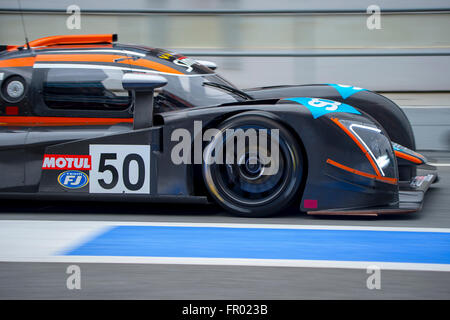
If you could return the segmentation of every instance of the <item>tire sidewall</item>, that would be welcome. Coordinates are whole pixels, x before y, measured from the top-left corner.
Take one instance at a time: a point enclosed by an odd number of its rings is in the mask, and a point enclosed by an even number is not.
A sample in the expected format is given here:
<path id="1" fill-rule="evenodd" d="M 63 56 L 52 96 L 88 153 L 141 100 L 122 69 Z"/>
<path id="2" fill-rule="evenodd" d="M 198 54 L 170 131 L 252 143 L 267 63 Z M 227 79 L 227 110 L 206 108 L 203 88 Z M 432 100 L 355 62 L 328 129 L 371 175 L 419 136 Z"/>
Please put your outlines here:
<path id="1" fill-rule="evenodd" d="M 212 176 L 210 165 L 202 163 L 202 171 L 204 180 L 206 187 L 211 195 L 217 203 L 227 210 L 239 216 L 248 217 L 265 217 L 273 215 L 279 212 L 289 206 L 298 194 L 298 190 L 303 176 L 303 160 L 299 144 L 294 137 L 281 123 L 267 117 L 258 115 L 243 115 L 241 114 L 224 121 L 217 129 L 223 132 L 228 129 L 234 129 L 242 128 L 242 126 L 257 125 L 267 129 L 278 129 L 280 141 L 284 139 L 284 143 L 291 149 L 291 158 L 286 162 L 284 170 L 289 170 L 288 180 L 277 196 L 271 202 L 261 205 L 244 206 L 229 198 L 227 194 L 218 186 L 213 182 L 217 181 Z"/>

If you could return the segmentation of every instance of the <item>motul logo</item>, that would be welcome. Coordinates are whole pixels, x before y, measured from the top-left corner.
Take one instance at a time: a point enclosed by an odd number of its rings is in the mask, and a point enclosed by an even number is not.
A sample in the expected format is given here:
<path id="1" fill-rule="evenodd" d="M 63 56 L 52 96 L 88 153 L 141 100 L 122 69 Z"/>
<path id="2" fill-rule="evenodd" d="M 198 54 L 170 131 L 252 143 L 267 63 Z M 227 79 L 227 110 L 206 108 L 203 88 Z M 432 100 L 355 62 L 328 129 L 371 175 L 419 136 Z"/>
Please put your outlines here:
<path id="1" fill-rule="evenodd" d="M 91 155 L 44 155 L 43 163 L 42 165 L 42 169 L 68 170 L 72 169 L 85 170 L 91 170 Z"/>

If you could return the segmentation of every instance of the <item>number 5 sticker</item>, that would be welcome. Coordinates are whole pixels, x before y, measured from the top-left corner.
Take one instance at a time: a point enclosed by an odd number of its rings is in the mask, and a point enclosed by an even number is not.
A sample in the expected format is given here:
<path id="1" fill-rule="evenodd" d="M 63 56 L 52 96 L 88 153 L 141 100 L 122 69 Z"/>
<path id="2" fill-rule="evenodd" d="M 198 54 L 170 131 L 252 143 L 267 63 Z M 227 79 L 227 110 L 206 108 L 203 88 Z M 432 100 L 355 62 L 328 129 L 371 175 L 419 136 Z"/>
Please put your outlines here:
<path id="1" fill-rule="evenodd" d="M 89 150 L 92 160 L 92 168 L 90 172 L 90 180 L 89 193 L 150 193 L 150 146 L 146 145 L 90 145 Z"/>

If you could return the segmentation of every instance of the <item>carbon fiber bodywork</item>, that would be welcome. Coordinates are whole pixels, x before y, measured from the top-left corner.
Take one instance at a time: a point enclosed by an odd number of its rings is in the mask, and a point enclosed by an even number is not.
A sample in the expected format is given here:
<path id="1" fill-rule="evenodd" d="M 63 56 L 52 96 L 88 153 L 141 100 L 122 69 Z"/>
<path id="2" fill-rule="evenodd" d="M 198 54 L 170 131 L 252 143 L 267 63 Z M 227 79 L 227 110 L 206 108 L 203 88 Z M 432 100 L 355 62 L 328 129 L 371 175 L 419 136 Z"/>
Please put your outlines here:
<path id="1" fill-rule="evenodd" d="M 57 183 L 57 178 L 62 170 L 42 170 L 43 154 L 88 155 L 90 144 L 143 144 L 151 146 L 151 199 L 160 196 L 207 196 L 194 189 L 198 176 L 194 175 L 194 165 L 184 164 L 174 165 L 170 158 L 170 151 L 176 143 L 170 140 L 172 132 L 180 127 L 190 131 L 194 140 L 194 120 L 203 122 L 205 128 L 214 127 L 224 119 L 237 113 L 253 113 L 274 119 L 286 125 L 300 140 L 305 151 L 305 179 L 302 199 L 317 199 L 317 210 L 336 208 L 351 208 L 390 204 L 398 202 L 398 186 L 382 182 L 347 172 L 326 163 L 329 158 L 361 171 L 371 172 L 370 163 L 355 143 L 329 119 L 331 115 L 313 119 L 308 110 L 297 104 L 291 103 L 273 105 L 227 106 L 202 108 L 158 114 L 160 124 L 148 129 L 134 130 L 130 124 L 120 124 L 111 126 L 81 127 L 54 127 L 50 130 L 44 127 L 34 127 L 26 134 L 19 134 L 15 131 L 9 132 L 10 149 L 4 150 L 1 164 L 5 172 L 19 173 L 24 166 L 23 179 L 2 179 L 2 192 L 30 192 L 44 195 L 48 193 L 65 195 L 74 194 L 85 194 L 87 199 L 91 197 L 88 186 L 70 191 Z M 340 114 L 339 118 L 371 123 L 369 119 L 362 115 Z M 16 154 L 22 154 L 19 162 Z M 11 145 L 11 141 L 18 140 L 16 144 Z M 13 180 L 17 181 L 16 185 L 11 185 Z M 2 137 L 8 133 L 2 132 Z"/>
<path id="2" fill-rule="evenodd" d="M 354 106 L 363 111 L 369 116 L 377 120 L 387 132 L 391 140 L 413 150 L 416 148 L 414 134 L 410 123 L 402 109 L 391 100 L 381 95 L 369 90 L 362 90 L 354 93 L 347 97 L 343 95 L 333 86 L 326 84 L 315 84 L 311 85 L 287 86 L 264 87 L 260 88 L 247 89 L 244 91 L 258 99 L 265 99 L 289 97 L 313 97 L 322 98 L 345 103 Z M 406 163 L 399 166 L 400 181 L 410 181 L 416 174 L 416 166 Z"/>
<path id="3" fill-rule="evenodd" d="M 377 175 L 365 151 L 338 125 L 340 120 L 374 127 L 383 135 L 414 151 L 415 143 L 410 124 L 399 107 L 381 95 L 359 88 L 347 96 L 331 85 L 285 86 L 244 90 L 244 93 L 234 92 L 235 99 L 218 104 L 194 106 L 182 97 L 167 106 L 164 100 L 156 100 L 152 125 L 145 129 L 145 121 L 137 129 L 133 127 L 133 103 L 120 110 L 50 108 L 44 101 L 43 85 L 51 68 L 81 68 L 91 68 L 137 72 L 157 73 L 172 78 L 171 70 L 181 76 L 201 76 L 215 73 L 198 63 L 182 61 L 185 57 L 159 49 L 111 44 L 93 46 L 60 46 L 38 48 L 34 50 L 16 49 L 0 54 L 0 70 L 2 82 L 12 76 L 21 76 L 26 83 L 24 98 L 12 104 L 2 93 L 0 101 L 0 197 L 7 198 L 90 200 L 207 202 L 211 200 L 200 172 L 201 164 L 173 163 L 170 152 L 178 142 L 171 139 L 174 131 L 183 127 L 190 133 L 192 145 L 198 140 L 202 143 L 200 152 L 207 145 L 194 127 L 194 121 L 201 121 L 204 130 L 215 128 L 234 115 L 255 115 L 272 119 L 289 130 L 299 143 L 302 157 L 303 175 L 296 199 L 300 210 L 308 212 L 334 210 L 349 211 L 364 208 L 381 207 L 400 208 L 399 173 L 402 181 L 415 181 L 415 165 L 404 160 L 399 168 L 395 156 L 388 165 L 392 173 L 388 178 Z M 145 163 L 148 176 L 148 192 L 141 193 L 111 192 L 99 193 L 89 179 L 93 177 L 90 168 L 78 173 L 72 170 L 72 178 L 86 179 L 85 183 L 71 189 L 61 182 L 61 175 L 71 170 L 65 169 L 43 170 L 46 155 L 61 155 L 77 157 L 91 156 L 99 146 L 104 149 L 126 150 L 126 146 L 147 146 L 142 154 L 148 154 Z M 288 99 L 293 97 L 323 98 L 346 104 L 356 112 L 329 111 L 316 116 L 314 109 Z M 414 187 L 410 187 L 409 199 L 416 199 Z M 169 91 L 164 99 L 174 99 L 174 94 Z M 122 56 L 105 63 L 112 54 Z M 98 159 L 93 156 L 92 166 L 98 166 Z M 8 114 L 8 107 L 13 107 L 13 114 Z M 131 59 L 125 65 L 121 59 Z M 395 154 L 391 144 L 389 153 Z M 70 57 L 79 60 L 67 62 Z"/>

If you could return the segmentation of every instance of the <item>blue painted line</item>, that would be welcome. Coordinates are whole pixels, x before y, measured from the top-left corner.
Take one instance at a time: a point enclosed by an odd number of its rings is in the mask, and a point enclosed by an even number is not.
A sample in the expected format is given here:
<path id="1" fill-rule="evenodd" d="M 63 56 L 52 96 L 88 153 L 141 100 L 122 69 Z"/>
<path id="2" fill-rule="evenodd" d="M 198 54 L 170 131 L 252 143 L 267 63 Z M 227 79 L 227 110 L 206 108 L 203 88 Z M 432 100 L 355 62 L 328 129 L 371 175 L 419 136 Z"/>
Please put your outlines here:
<path id="1" fill-rule="evenodd" d="M 450 264 L 450 233 L 397 231 L 327 230 L 295 229 L 224 228 L 214 227 L 125 226 L 124 226 L 117 226 L 72 250 L 64 255 L 105 256 L 173 257 L 213 258 L 281 259 L 355 261 L 373 261 L 386 262 Z"/>

